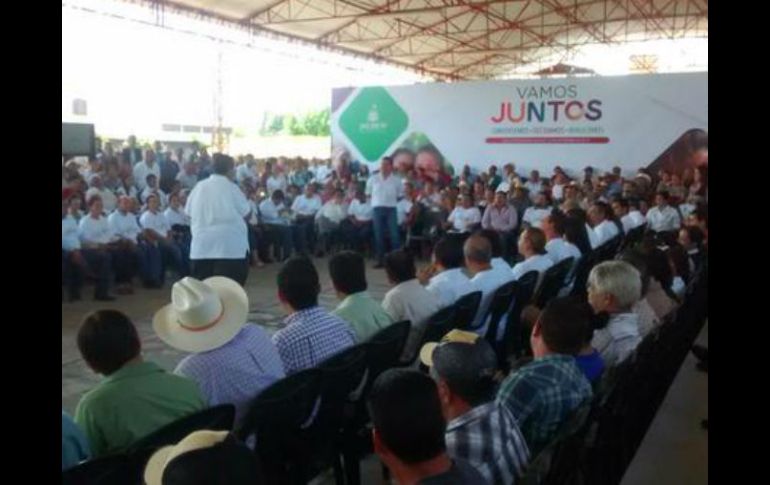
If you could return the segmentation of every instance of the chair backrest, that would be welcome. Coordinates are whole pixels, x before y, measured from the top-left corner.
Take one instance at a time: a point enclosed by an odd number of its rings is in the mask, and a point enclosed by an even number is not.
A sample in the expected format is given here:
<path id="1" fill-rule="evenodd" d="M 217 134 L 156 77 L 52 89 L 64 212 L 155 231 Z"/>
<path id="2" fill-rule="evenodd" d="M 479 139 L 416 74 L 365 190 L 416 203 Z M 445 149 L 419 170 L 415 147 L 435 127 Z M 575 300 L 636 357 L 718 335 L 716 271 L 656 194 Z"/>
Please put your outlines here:
<path id="1" fill-rule="evenodd" d="M 231 431 L 233 427 L 235 414 L 235 406 L 231 404 L 223 404 L 212 407 L 177 420 L 140 439 L 130 447 L 130 451 L 152 448 L 156 448 L 176 444 L 191 433 L 200 430 Z"/>
<path id="2" fill-rule="evenodd" d="M 317 400 L 320 395 L 323 371 L 315 368 L 301 371 L 291 375 L 274 383 L 259 393 L 251 404 L 243 420 L 236 429 L 236 433 L 239 439 L 243 440 L 255 434 L 261 444 L 266 439 L 280 438 L 287 434 L 298 431 L 311 415 Z"/>
<path id="3" fill-rule="evenodd" d="M 587 290 L 586 285 L 591 270 L 596 263 L 596 253 L 594 252 L 583 255 L 577 263 L 574 273 L 575 273 L 571 295 L 575 296 L 578 295 L 585 294 Z"/>
<path id="4" fill-rule="evenodd" d="M 368 378 L 367 388 L 384 371 L 398 365 L 401 356 L 411 330 L 411 322 L 406 320 L 389 325 L 381 330 L 373 336 L 367 341 L 367 356 Z"/>
<path id="5" fill-rule="evenodd" d="M 574 261 L 574 257 L 569 257 L 547 269 L 544 274 L 536 295 L 534 299 L 536 304 L 539 308 L 543 308 L 547 302 L 556 297 L 566 282 L 566 278 L 569 273 Z"/>
<path id="6" fill-rule="evenodd" d="M 62 485 L 135 485 L 140 477 L 130 471 L 130 457 L 126 454 L 115 454 L 92 459 L 81 463 L 74 467 L 62 471 Z"/>
<path id="7" fill-rule="evenodd" d="M 498 357 L 501 362 L 505 360 L 509 355 L 514 355 L 518 356 L 528 340 L 527 333 L 521 324 L 521 313 L 526 306 L 531 303 L 539 278 L 539 273 L 536 271 L 530 271 L 521 276 L 517 281 L 516 292 L 513 296 L 513 303 L 510 309 L 502 343 L 498 350 Z"/>
<path id="8" fill-rule="evenodd" d="M 346 403 L 351 402 L 351 395 L 359 389 L 363 389 L 362 385 L 367 372 L 368 344 L 364 343 L 350 347 L 323 361 L 317 367 L 322 371 L 321 400 L 320 409 L 312 426 L 316 431 L 327 434 L 341 427 Z"/>
<path id="9" fill-rule="evenodd" d="M 463 296 L 456 301 L 454 305 L 456 309 L 455 314 L 455 319 L 453 328 L 462 329 L 466 329 L 470 327 L 475 319 L 482 297 L 482 291 L 474 291 Z"/>
<path id="10" fill-rule="evenodd" d="M 438 341 L 452 329 L 455 321 L 456 308 L 454 304 L 440 310 L 432 315 L 427 321 L 425 330 L 422 337 L 420 348 L 425 342 Z"/>
<path id="11" fill-rule="evenodd" d="M 485 337 L 494 348 L 497 344 L 498 327 L 505 316 L 506 317 L 513 303 L 513 298 L 519 283 L 515 280 L 504 284 L 497 289 L 493 295 L 487 313 L 484 319 L 490 319 Z"/>

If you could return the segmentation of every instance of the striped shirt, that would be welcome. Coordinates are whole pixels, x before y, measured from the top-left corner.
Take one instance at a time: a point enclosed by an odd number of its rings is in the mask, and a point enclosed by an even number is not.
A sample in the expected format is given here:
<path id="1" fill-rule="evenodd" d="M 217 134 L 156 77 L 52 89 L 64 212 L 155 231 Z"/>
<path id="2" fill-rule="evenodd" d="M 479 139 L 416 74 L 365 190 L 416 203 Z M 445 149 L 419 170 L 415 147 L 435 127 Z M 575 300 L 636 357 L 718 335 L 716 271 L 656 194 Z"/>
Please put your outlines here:
<path id="1" fill-rule="evenodd" d="M 251 401 L 264 389 L 285 376 L 282 362 L 268 334 L 259 326 L 246 323 L 234 338 L 224 345 L 212 350 L 187 356 L 176 367 L 175 374 L 182 375 L 196 382 L 204 398 L 210 406 L 228 403 L 234 404 L 236 409 L 235 419 L 237 424 L 245 414 Z"/>
<path id="2" fill-rule="evenodd" d="M 318 306 L 314 306 L 291 314 L 285 320 L 286 327 L 277 332 L 273 336 L 273 341 L 283 362 L 286 373 L 291 374 L 307 368 L 314 367 L 326 359 L 355 344 L 356 340 L 355 334 L 348 323 Z"/>
<path id="3" fill-rule="evenodd" d="M 508 408 L 493 401 L 478 406 L 448 423 L 445 437 L 448 454 L 452 457 L 464 459 L 476 468 L 490 484 L 513 485 L 521 475 L 529 459 L 529 450 L 515 419 Z"/>
<path id="4" fill-rule="evenodd" d="M 519 424 L 532 454 L 538 454 L 557 434 L 560 426 L 579 405 L 592 396 L 591 385 L 577 365 L 574 357 L 560 354 L 551 354 L 535 360 L 509 375 L 502 384 L 497 397 L 498 402 L 508 407 Z"/>

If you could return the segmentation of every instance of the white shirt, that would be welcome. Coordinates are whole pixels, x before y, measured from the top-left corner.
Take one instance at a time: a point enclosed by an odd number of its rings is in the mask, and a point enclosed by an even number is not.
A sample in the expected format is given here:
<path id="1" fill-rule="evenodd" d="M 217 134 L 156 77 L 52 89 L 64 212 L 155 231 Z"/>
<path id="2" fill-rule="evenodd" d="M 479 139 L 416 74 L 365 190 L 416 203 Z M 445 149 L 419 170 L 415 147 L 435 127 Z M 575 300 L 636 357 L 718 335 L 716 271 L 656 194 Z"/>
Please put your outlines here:
<path id="1" fill-rule="evenodd" d="M 214 174 L 197 184 L 188 197 L 185 212 L 190 215 L 192 239 L 190 259 L 241 259 L 245 257 L 249 247 L 247 227 L 245 217 L 249 215 L 251 208 L 240 188 L 226 177 L 218 174 Z"/>
<path id="2" fill-rule="evenodd" d="M 115 210 L 117 206 L 117 196 L 111 190 L 105 189 L 99 189 L 95 187 L 90 187 L 86 193 L 86 201 L 90 200 L 90 198 L 97 194 L 101 199 L 103 203 L 104 210 L 107 214 Z"/>
<path id="3" fill-rule="evenodd" d="M 683 297 L 686 289 L 686 285 L 683 279 L 679 276 L 675 276 L 673 279 L 671 289 L 679 298 Z"/>
<path id="4" fill-rule="evenodd" d="M 542 189 L 542 182 L 538 181 L 539 182 L 534 182 L 530 180 L 523 185 L 528 189 L 529 193 L 530 199 L 534 200 L 536 196 Z"/>
<path id="5" fill-rule="evenodd" d="M 177 211 L 170 207 L 168 207 L 163 214 L 170 226 L 178 225 L 189 226 L 190 222 L 189 216 L 185 213 L 183 208 L 181 206 Z"/>
<path id="6" fill-rule="evenodd" d="M 459 298 L 473 291 L 470 284 L 470 280 L 463 272 L 462 268 L 456 268 L 443 271 L 433 276 L 430 280 L 426 288 L 438 301 L 440 307 L 443 308 L 455 303 Z"/>
<path id="7" fill-rule="evenodd" d="M 607 368 L 612 367 L 620 363 L 630 355 L 640 342 L 641 338 L 639 332 L 639 316 L 633 313 L 625 313 L 612 315 L 607 326 L 602 329 L 595 330 L 591 344 L 593 348 L 599 352 Z"/>
<path id="8" fill-rule="evenodd" d="M 413 206 L 413 202 L 405 198 L 400 200 L 399 200 L 396 206 L 397 222 L 399 226 L 403 224 L 406 220 L 407 215 Z"/>
<path id="9" fill-rule="evenodd" d="M 191 190 L 196 185 L 198 178 L 196 174 L 188 174 L 183 170 L 177 174 L 176 179 L 181 184 L 182 188 Z"/>
<path id="10" fill-rule="evenodd" d="M 605 220 L 593 227 L 593 231 L 596 235 L 597 241 L 597 246 L 600 246 L 614 237 L 619 234 L 619 230 L 617 226 L 613 221 Z"/>
<path id="11" fill-rule="evenodd" d="M 511 266 L 502 258 L 500 257 L 496 257 L 498 258 L 492 258 L 492 259 L 490 263 L 494 270 L 495 269 L 503 269 L 510 270 Z"/>
<path id="12" fill-rule="evenodd" d="M 639 322 L 638 326 L 639 330 L 639 335 L 643 338 L 653 330 L 659 326 L 660 326 L 661 322 L 654 310 L 645 297 L 643 298 L 632 305 L 631 311 L 639 317 Z"/>
<path id="13" fill-rule="evenodd" d="M 410 320 L 413 326 L 421 326 L 431 316 L 439 310 L 439 305 L 435 298 L 426 288 L 421 285 L 417 279 L 413 279 L 398 284 L 387 292 L 382 302 L 383 309 L 390 315 L 394 322 L 405 320 Z"/>
<path id="14" fill-rule="evenodd" d="M 322 216 L 334 223 L 339 223 L 346 218 L 347 212 L 346 208 L 344 204 L 337 204 L 333 199 L 326 202 L 317 213 L 315 218 L 318 218 Z"/>
<path id="15" fill-rule="evenodd" d="M 560 200 L 563 198 L 564 185 L 560 184 L 554 184 L 552 188 L 552 195 L 553 199 Z"/>
<path id="16" fill-rule="evenodd" d="M 500 286 L 514 279 L 510 270 L 505 268 L 496 268 L 492 267 L 491 269 L 477 273 L 470 281 L 471 291 L 482 291 L 482 298 L 477 313 L 474 319 L 473 326 L 481 325 L 481 327 L 473 330 L 481 336 L 485 336 L 487 323 L 481 321 L 486 315 L 494 293 Z"/>
<path id="17" fill-rule="evenodd" d="M 145 161 L 141 161 L 134 166 L 133 171 L 133 175 L 136 186 L 141 190 L 146 187 L 146 177 L 151 174 L 155 175 L 158 181 L 160 180 L 160 168 L 157 162 L 158 161 L 154 162 L 152 167 L 150 168 Z"/>
<path id="18" fill-rule="evenodd" d="M 553 208 L 549 207 L 543 208 L 538 208 L 533 206 L 526 209 L 523 216 L 522 221 L 527 223 L 533 227 L 540 228 L 542 220 L 546 217 L 551 214 Z"/>
<path id="19" fill-rule="evenodd" d="M 110 228 L 106 217 L 101 216 L 97 219 L 95 219 L 89 214 L 81 218 L 79 225 L 79 236 L 82 243 L 107 244 L 111 242 L 116 238 L 113 232 Z"/>
<path id="20" fill-rule="evenodd" d="M 309 198 L 304 194 L 300 194 L 294 201 L 291 208 L 297 214 L 305 216 L 314 216 L 322 208 L 322 202 L 320 197 L 315 194 Z"/>
<path id="21" fill-rule="evenodd" d="M 285 225 L 289 223 L 285 218 L 280 216 L 280 212 L 284 209 L 284 205 L 282 202 L 276 205 L 271 198 L 267 198 L 259 204 L 259 211 L 262 221 L 267 224 Z"/>
<path id="22" fill-rule="evenodd" d="M 509 192 L 510 188 L 511 185 L 509 181 L 504 179 L 497 187 L 495 191 L 496 192 Z"/>
<path id="23" fill-rule="evenodd" d="M 403 191 L 403 187 L 401 179 L 396 176 L 392 173 L 385 179 L 381 173 L 377 173 L 371 177 L 367 183 L 367 195 L 371 195 L 371 204 L 373 208 L 380 207 L 396 207 L 399 197 Z"/>
<path id="24" fill-rule="evenodd" d="M 672 206 L 667 206 L 662 210 L 657 206 L 650 209 L 647 213 L 647 220 L 649 225 L 649 229 L 655 232 L 668 231 L 674 231 L 679 229 L 681 225 L 681 220 L 678 212 Z"/>
<path id="25" fill-rule="evenodd" d="M 165 216 L 160 212 L 154 213 L 147 209 L 141 216 L 139 221 L 142 228 L 152 230 L 162 237 L 167 237 L 171 228 Z"/>
<path id="26" fill-rule="evenodd" d="M 525 274 L 531 271 L 536 271 L 539 273 L 539 277 L 542 277 L 542 273 L 548 269 L 554 264 L 551 258 L 546 255 L 534 255 L 521 262 L 514 265 L 511 271 L 513 280 L 517 280 Z"/>
<path id="27" fill-rule="evenodd" d="M 158 188 L 152 189 L 149 187 L 145 187 L 140 194 L 139 201 L 143 204 L 147 204 L 147 199 L 152 193 L 158 196 L 159 201 L 161 209 L 165 208 L 168 204 L 168 196 L 163 191 Z"/>
<path id="28" fill-rule="evenodd" d="M 573 244 L 561 238 L 554 238 L 547 242 L 545 248 L 548 256 L 554 264 L 556 264 L 567 258 L 572 257 L 574 258 L 573 264 L 577 262 L 581 257 L 582 255 L 579 249 Z"/>
<path id="29" fill-rule="evenodd" d="M 68 214 L 62 218 L 62 249 L 68 251 L 77 250 L 81 248 L 79 236 L 78 223 L 72 215 Z"/>
<path id="30" fill-rule="evenodd" d="M 236 172 L 236 179 L 238 183 L 241 183 L 248 178 L 256 179 L 258 175 L 254 172 L 253 168 L 249 167 L 245 162 L 237 167 Z"/>
<path id="31" fill-rule="evenodd" d="M 137 217 L 132 213 L 121 214 L 119 210 L 115 210 L 108 218 L 109 225 L 115 236 L 121 239 L 127 239 L 137 243 L 137 237 L 141 230 L 137 221 Z"/>
<path id="32" fill-rule="evenodd" d="M 362 203 L 357 199 L 353 199 L 348 207 L 348 215 L 353 216 L 357 220 L 362 222 L 367 221 L 371 221 L 373 217 L 373 211 L 371 206 L 368 201 Z"/>
<path id="33" fill-rule="evenodd" d="M 696 207 L 694 204 L 684 203 L 683 203 L 678 206 L 678 208 L 682 218 L 685 219 L 691 214 L 695 211 Z"/>
<path id="34" fill-rule="evenodd" d="M 594 230 L 586 223 L 585 226 L 589 241 L 592 249 L 594 249 L 599 246 L 599 240 L 598 236 Z"/>
<path id="35" fill-rule="evenodd" d="M 315 168 L 314 172 L 315 176 L 315 180 L 322 183 L 326 181 L 327 178 L 331 176 L 333 169 L 325 165 L 320 165 Z"/>
<path id="36" fill-rule="evenodd" d="M 641 226 L 647 223 L 645 216 L 638 210 L 633 209 L 629 211 L 627 215 L 633 223 L 633 227 Z"/>
<path id="37" fill-rule="evenodd" d="M 270 196 L 277 190 L 286 191 L 287 184 L 287 180 L 285 175 L 281 174 L 279 175 L 273 174 L 267 179 L 266 183 L 267 195 Z"/>
<path id="38" fill-rule="evenodd" d="M 467 209 L 457 205 L 448 218 L 448 222 L 452 223 L 454 229 L 460 232 L 468 232 L 471 225 L 481 223 L 481 213 L 476 206 Z"/>

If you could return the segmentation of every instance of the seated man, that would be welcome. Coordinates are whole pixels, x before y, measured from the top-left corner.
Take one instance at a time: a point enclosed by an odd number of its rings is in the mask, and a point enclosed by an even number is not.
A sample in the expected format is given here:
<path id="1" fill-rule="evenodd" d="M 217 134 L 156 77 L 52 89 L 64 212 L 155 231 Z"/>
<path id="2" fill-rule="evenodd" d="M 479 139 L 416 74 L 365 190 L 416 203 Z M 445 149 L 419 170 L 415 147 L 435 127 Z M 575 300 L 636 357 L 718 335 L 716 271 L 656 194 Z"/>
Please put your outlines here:
<path id="1" fill-rule="evenodd" d="M 470 280 L 472 291 L 482 291 L 482 298 L 471 328 L 481 336 L 485 335 L 487 328 L 487 312 L 495 292 L 500 286 L 513 280 L 513 276 L 510 269 L 499 267 L 494 269 L 491 264 L 492 255 L 491 242 L 481 234 L 474 234 L 466 240 L 464 247 L 465 265 L 472 276 Z M 502 338 L 505 325 L 499 325 L 497 339 Z"/>
<path id="2" fill-rule="evenodd" d="M 497 386 L 495 379 L 497 371 L 497 357 L 490 344 L 475 333 L 453 330 L 444 337 L 441 343 L 430 342 L 425 344 L 420 353 L 422 363 L 430 368 L 430 375 L 436 380 L 443 413 L 448 422 L 445 436 L 448 454 L 452 457 L 464 459 L 472 465 L 492 484 L 514 484 L 521 475 L 529 460 L 529 450 L 511 410 L 495 401 Z"/>
<path id="3" fill-rule="evenodd" d="M 535 196 L 533 206 L 526 209 L 523 214 L 522 221 L 524 223 L 531 227 L 539 228 L 542 220 L 553 211 L 549 194 L 545 192 L 538 192 Z"/>
<path id="4" fill-rule="evenodd" d="M 647 213 L 646 217 L 648 225 L 648 229 L 656 233 L 662 233 L 667 234 L 674 233 L 679 230 L 682 224 L 681 218 L 679 212 L 669 204 L 669 194 L 665 191 L 659 191 L 655 197 L 656 206 L 650 209 Z"/>
<path id="5" fill-rule="evenodd" d="M 582 255 L 578 247 L 564 239 L 565 231 L 565 216 L 560 213 L 553 213 L 542 220 L 542 230 L 547 242 L 545 246 L 546 255 L 550 258 L 554 265 L 570 257 L 574 258 L 573 265 L 580 259 Z"/>
<path id="6" fill-rule="evenodd" d="M 347 209 L 344 203 L 344 193 L 340 188 L 334 191 L 334 197 L 324 204 L 316 214 L 316 221 L 319 243 L 319 247 L 316 255 L 321 258 L 326 252 L 330 251 L 332 245 L 340 241 L 340 225 L 347 215 Z"/>
<path id="7" fill-rule="evenodd" d="M 211 485 L 216 484 L 225 485 L 259 485 L 265 483 L 261 471 L 252 451 L 245 444 L 238 442 L 233 434 L 226 431 L 197 430 L 175 444 L 160 448 L 150 457 L 145 466 L 143 477 L 145 485 Z"/>
<path id="8" fill-rule="evenodd" d="M 159 204 L 161 208 L 165 208 L 168 204 L 168 197 L 158 186 L 158 182 L 157 178 L 153 173 L 146 176 L 146 185 L 139 194 L 139 200 L 145 207 L 148 203 L 148 199 L 150 195 L 156 195 L 158 198 Z"/>
<path id="9" fill-rule="evenodd" d="M 492 253 L 492 258 L 490 262 L 491 266 L 496 269 L 503 269 L 510 270 L 511 268 L 510 264 L 503 258 L 503 245 L 501 235 L 496 231 L 489 229 L 483 229 L 477 232 L 485 237 L 490 242 Z"/>
<path id="10" fill-rule="evenodd" d="M 606 203 L 601 202 L 597 202 L 593 204 L 588 212 L 588 217 L 591 224 L 593 231 L 596 235 L 596 243 L 597 247 L 602 245 L 621 233 L 620 229 L 614 221 L 610 219 L 610 210 Z"/>
<path id="11" fill-rule="evenodd" d="M 474 206 L 473 197 L 469 194 L 462 194 L 457 205 L 449 215 L 447 221 L 447 227 L 453 231 L 459 233 L 470 233 L 480 226 L 481 222 L 481 214 L 478 207 Z"/>
<path id="12" fill-rule="evenodd" d="M 512 269 L 513 279 L 517 280 L 530 271 L 535 271 L 539 273 L 540 278 L 542 278 L 542 274 L 554 264 L 552 260 L 546 255 L 545 242 L 545 236 L 543 230 L 536 228 L 528 228 L 523 231 L 520 236 L 518 246 L 519 253 L 524 257 L 523 261 L 514 265 Z"/>
<path id="13" fill-rule="evenodd" d="M 503 382 L 498 393 L 497 402 L 509 408 L 522 431 L 532 455 L 536 456 L 558 433 L 559 429 L 577 407 L 592 397 L 591 385 L 578 366 L 574 357 L 582 349 L 585 328 L 569 314 L 569 299 L 559 298 L 550 301 L 539 315 L 530 335 L 534 360 L 510 374 Z"/>
<path id="14" fill-rule="evenodd" d="M 177 241 L 173 239 L 170 225 L 161 211 L 158 197 L 154 194 L 149 194 L 147 201 L 147 208 L 140 217 L 139 222 L 143 230 L 143 238 L 160 249 L 161 259 L 161 266 L 148 273 L 148 282 L 150 286 L 163 287 L 167 267 L 173 266 L 179 279 L 189 274 L 189 268 L 187 264 Z"/>
<path id="15" fill-rule="evenodd" d="M 172 290 L 172 303 L 160 309 L 153 318 L 153 327 L 158 337 L 172 347 L 191 354 L 178 363 L 174 373 L 195 381 L 209 407 L 227 403 L 234 404 L 236 409 L 235 422 L 239 423 L 247 411 L 248 405 L 259 392 L 285 376 L 281 359 L 269 336 L 260 326 L 246 323 L 249 310 L 249 301 L 245 290 L 233 280 L 223 277 L 213 277 L 202 281 L 187 277 L 174 284 Z"/>
<path id="16" fill-rule="evenodd" d="M 512 243 L 515 238 L 515 231 L 518 226 L 518 215 L 514 206 L 509 205 L 506 192 L 499 191 L 495 194 L 493 203 L 487 206 L 482 219 L 482 228 L 486 230 L 493 230 L 498 233 L 502 243 L 503 251 L 504 256 L 510 256 Z"/>
<path id="17" fill-rule="evenodd" d="M 295 219 L 292 227 L 294 235 L 295 245 L 298 252 L 305 255 L 311 254 L 314 246 L 315 238 L 314 224 L 316 213 L 322 208 L 322 200 L 316 193 L 316 185 L 311 183 L 306 186 L 303 194 L 296 197 L 291 205 L 291 209 L 295 215 Z"/>
<path id="18" fill-rule="evenodd" d="M 638 314 L 632 312 L 632 307 L 641 297 L 642 278 L 638 270 L 625 261 L 606 261 L 594 267 L 588 276 L 588 300 L 596 314 L 605 313 L 609 315 L 604 327 L 595 330 L 592 345 L 601 355 L 607 367 L 615 366 L 627 358 L 635 349 L 641 341 Z"/>
<path id="19" fill-rule="evenodd" d="M 438 484 L 487 485 L 487 481 L 472 465 L 460 458 L 451 458 L 448 454 L 445 440 L 446 422 L 443 415 L 436 385 L 431 378 L 417 371 L 401 369 L 390 369 L 381 374 L 375 381 L 369 396 L 369 409 L 374 428 L 372 437 L 374 450 L 393 475 L 397 483 L 421 485 Z"/>
<path id="20" fill-rule="evenodd" d="M 149 261 L 160 260 L 160 255 L 156 247 L 151 249 L 149 241 L 140 237 L 142 230 L 139 225 L 137 217 L 134 213 L 135 200 L 127 196 L 121 196 L 118 201 L 118 207 L 108 218 L 108 223 L 116 238 L 115 244 L 123 250 L 126 255 L 131 255 L 132 262 L 138 262 L 143 279 L 148 279 L 146 274 L 151 265 Z M 133 283 L 129 280 L 124 283 L 118 285 L 117 292 L 129 294 L 133 293 Z M 151 256 L 147 254 L 149 250 L 154 250 L 157 254 Z"/>
<path id="21" fill-rule="evenodd" d="M 408 320 L 412 323 L 412 328 L 404 349 L 403 357 L 407 358 L 415 354 L 426 325 L 428 318 L 438 311 L 440 307 L 434 296 L 420 284 L 416 277 L 416 270 L 413 257 L 404 249 L 394 251 L 386 255 L 385 262 L 385 270 L 389 281 L 394 287 L 387 292 L 381 305 L 395 322 Z"/>
<path id="22" fill-rule="evenodd" d="M 328 312 L 318 305 L 320 286 L 318 274 L 312 262 L 305 257 L 295 257 L 285 262 L 277 276 L 278 298 L 289 314 L 285 320 L 285 326 L 273 335 L 272 339 L 282 359 L 286 373 L 291 374 L 307 368 L 314 367 L 321 362 L 356 343 L 356 335 L 349 325 L 341 318 Z"/>
<path id="23" fill-rule="evenodd" d="M 419 278 L 421 282 L 426 285 L 426 289 L 436 298 L 440 308 L 444 308 L 454 303 L 461 297 L 471 292 L 470 281 L 463 271 L 464 254 L 461 241 L 455 238 L 445 237 L 438 241 L 433 250 L 431 266 L 420 272 Z"/>
<path id="24" fill-rule="evenodd" d="M 293 244 L 291 224 L 285 214 L 287 211 L 284 204 L 285 200 L 284 192 L 276 189 L 270 197 L 262 201 L 259 205 L 259 213 L 261 221 L 265 228 L 269 239 L 274 248 L 274 255 L 276 260 L 281 262 L 287 259 L 291 256 Z"/>
<path id="25" fill-rule="evenodd" d="M 105 379 L 81 398 L 75 413 L 75 420 L 88 437 L 93 455 L 97 456 L 121 451 L 140 438 L 174 421 L 205 408 L 205 403 L 196 384 L 188 379 L 168 373 L 154 363 L 142 360 L 140 339 L 134 324 L 123 314 L 114 310 L 100 310 L 86 316 L 77 334 L 78 349 L 86 363 L 94 372 L 105 375 Z"/>
<path id="26" fill-rule="evenodd" d="M 342 301 L 332 313 L 346 321 L 355 332 L 358 342 L 365 342 L 380 330 L 391 324 L 393 320 L 383 308 L 368 294 L 364 258 L 360 253 L 351 251 L 342 251 L 331 257 L 329 261 L 329 272 L 337 297 Z"/>
<path id="27" fill-rule="evenodd" d="M 94 293 L 94 299 L 98 301 L 110 301 L 114 299 L 109 295 L 109 284 L 111 277 L 110 255 L 107 251 L 86 249 L 82 248 L 78 232 L 78 224 L 73 216 L 69 212 L 69 201 L 71 194 L 63 192 L 62 205 L 62 252 L 64 273 L 63 278 L 67 282 L 69 301 L 76 301 L 81 299 L 80 292 L 87 274 L 96 278 Z"/>
<path id="28" fill-rule="evenodd" d="M 371 246 L 373 230 L 372 225 L 373 211 L 370 202 L 363 189 L 358 189 L 354 198 L 348 207 L 347 213 L 348 217 L 342 224 L 344 237 L 349 243 L 352 248 L 360 252 L 364 251 L 367 245 Z"/>

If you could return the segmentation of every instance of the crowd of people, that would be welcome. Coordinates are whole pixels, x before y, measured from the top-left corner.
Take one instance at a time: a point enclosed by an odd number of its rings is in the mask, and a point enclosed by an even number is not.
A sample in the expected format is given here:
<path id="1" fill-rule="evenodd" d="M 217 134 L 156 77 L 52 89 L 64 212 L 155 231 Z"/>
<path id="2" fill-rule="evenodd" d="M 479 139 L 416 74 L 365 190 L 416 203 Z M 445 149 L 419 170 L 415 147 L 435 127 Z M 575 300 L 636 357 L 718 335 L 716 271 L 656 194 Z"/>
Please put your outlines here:
<path id="1" fill-rule="evenodd" d="M 311 166 L 300 160 L 255 160 L 248 156 L 230 173 L 202 152 L 189 158 L 156 150 L 140 151 L 131 144 L 114 160 L 106 153 L 81 173 L 67 167 L 62 210 L 63 263 L 70 277 L 70 296 L 76 298 L 85 276 L 95 279 L 96 299 L 108 299 L 112 278 L 122 291 L 129 291 L 136 267 L 149 286 L 162 285 L 166 267 L 172 267 L 180 278 L 172 285 L 170 304 L 158 310 L 153 319 L 154 332 L 168 345 L 188 354 L 171 373 L 142 358 L 140 340 L 134 324 L 120 311 L 103 310 L 87 315 L 78 331 L 77 346 L 89 367 L 106 378 L 82 397 L 72 421 L 63 413 L 63 469 L 86 457 L 118 452 L 163 425 L 207 407 L 228 402 L 236 406 L 236 428 L 253 398 L 275 381 L 318 364 L 398 321 L 411 321 L 411 330 L 401 357 L 405 363 L 420 362 L 428 372 L 406 367 L 387 371 L 376 380 L 368 397 L 374 449 L 399 483 L 513 484 L 575 411 L 590 399 L 603 373 L 628 359 L 642 339 L 679 306 L 687 284 L 707 251 L 707 171 L 704 166 L 678 174 L 639 172 L 627 180 L 618 168 L 598 177 L 590 167 L 573 180 L 558 166 L 550 179 L 541 178 L 536 170 L 524 179 L 512 164 L 475 174 L 468 166 L 445 187 L 423 179 L 403 157 L 385 157 L 375 173 L 346 160 L 320 162 Z M 277 258 L 282 264 L 275 281 L 277 296 L 287 315 L 280 330 L 271 336 L 259 326 L 247 323 L 249 299 L 241 278 L 198 278 L 191 268 L 190 233 L 185 224 L 185 199 L 202 179 L 218 175 L 232 180 L 224 190 L 240 188 L 251 209 L 240 212 L 251 237 L 243 256 L 259 266 Z M 588 276 L 587 297 L 559 295 L 541 308 L 526 308 L 531 354 L 504 375 L 487 332 L 489 306 L 496 289 L 533 271 L 540 275 L 559 262 L 573 257 L 573 269 L 582 257 L 617 237 L 643 226 L 646 236 L 616 259 L 595 265 Z M 474 290 L 483 294 L 468 331 L 452 330 L 439 342 L 424 342 L 423 335 L 431 316 Z M 319 305 L 320 282 L 313 254 L 333 253 L 326 263 L 339 303 L 331 312 Z M 380 303 L 367 292 L 367 249 L 392 286 Z M 181 460 L 183 452 L 173 460 L 153 457 L 147 466 L 148 483 L 165 483 L 164 466 L 190 470 L 201 462 Z M 189 436 L 236 455 L 244 450 L 226 433 Z M 408 246 L 413 236 L 430 245 L 430 264 L 418 268 L 419 252 Z M 502 324 L 492 342 L 502 340 L 506 327 Z"/>

